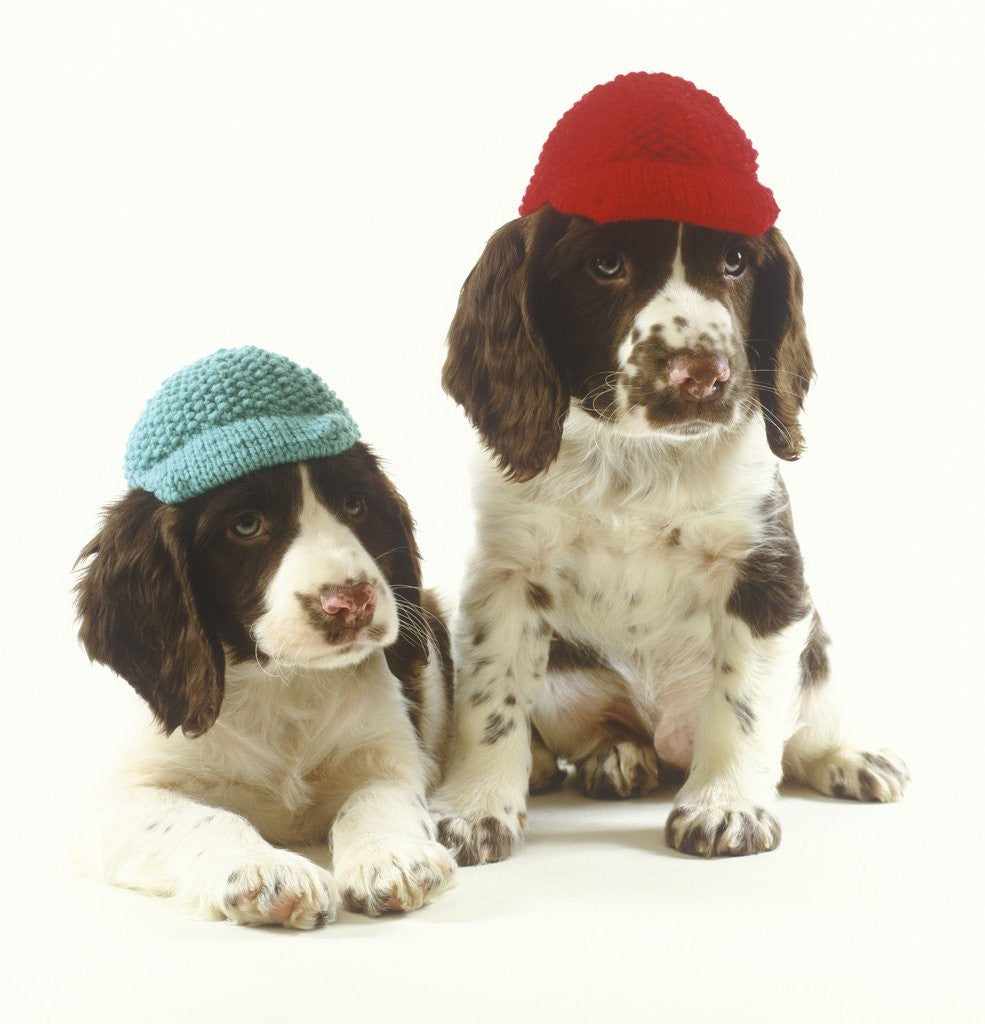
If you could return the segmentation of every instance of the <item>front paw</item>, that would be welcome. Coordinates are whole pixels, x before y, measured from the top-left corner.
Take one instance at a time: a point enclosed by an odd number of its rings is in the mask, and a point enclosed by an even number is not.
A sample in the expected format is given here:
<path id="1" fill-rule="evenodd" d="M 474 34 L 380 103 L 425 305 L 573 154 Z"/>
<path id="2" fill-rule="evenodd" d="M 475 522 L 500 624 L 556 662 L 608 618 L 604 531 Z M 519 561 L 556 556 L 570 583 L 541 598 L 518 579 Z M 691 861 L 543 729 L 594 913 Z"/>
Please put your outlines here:
<path id="1" fill-rule="evenodd" d="M 413 910 L 433 901 L 454 882 L 455 864 L 449 852 L 437 842 L 410 840 L 403 842 L 381 842 L 379 846 L 336 861 L 336 873 L 346 906 L 352 910 L 374 916 L 392 912 L 403 912 Z"/>
<path id="2" fill-rule="evenodd" d="M 722 806 L 701 804 L 684 804 L 674 808 L 666 822 L 665 833 L 667 844 L 683 853 L 706 857 L 721 856 L 741 856 L 770 851 L 779 845 L 781 834 L 779 822 L 770 810 L 750 804 Z"/>
<path id="3" fill-rule="evenodd" d="M 517 851 L 522 844 L 522 834 L 527 822 L 527 817 L 524 811 L 504 805 L 499 813 L 478 811 L 459 814 L 443 809 L 438 803 L 433 812 L 436 821 L 439 840 L 451 851 L 459 865 L 468 866 L 504 860 Z"/>
<path id="4" fill-rule="evenodd" d="M 222 916 L 237 924 L 256 925 L 275 925 L 303 929 L 312 929 L 336 920 L 340 902 L 336 882 L 330 874 L 303 856 L 286 851 L 272 850 L 269 856 L 246 861 L 233 869 L 225 879 L 219 903 L 206 908 L 212 916 Z"/>

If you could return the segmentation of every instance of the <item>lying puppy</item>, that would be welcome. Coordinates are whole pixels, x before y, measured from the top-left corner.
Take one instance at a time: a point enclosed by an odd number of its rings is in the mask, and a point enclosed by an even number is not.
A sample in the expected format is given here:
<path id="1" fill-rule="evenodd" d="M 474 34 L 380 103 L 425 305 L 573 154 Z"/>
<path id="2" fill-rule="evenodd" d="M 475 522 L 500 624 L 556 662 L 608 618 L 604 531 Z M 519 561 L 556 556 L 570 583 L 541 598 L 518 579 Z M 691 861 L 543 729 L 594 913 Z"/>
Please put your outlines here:
<path id="1" fill-rule="evenodd" d="M 450 709 L 450 664 L 445 626 L 431 596 L 422 589 L 411 515 L 339 401 L 312 372 L 261 349 L 222 350 L 171 377 L 148 406 L 130 439 L 126 471 L 133 489 L 107 511 L 102 529 L 79 557 L 89 561 L 77 590 L 81 639 L 90 657 L 113 668 L 147 701 L 161 729 L 149 728 L 99 818 L 91 867 L 112 883 L 175 898 L 202 915 L 242 923 L 311 928 L 335 919 L 340 902 L 369 914 L 414 909 L 434 899 L 451 881 L 455 864 L 436 838 L 424 798 L 437 777 Z M 322 843 L 331 842 L 334 875 L 283 846 Z"/>
<path id="2" fill-rule="evenodd" d="M 779 844 L 775 793 L 783 772 L 829 795 L 867 800 L 897 800 L 909 776 L 897 757 L 848 744 L 828 687 L 827 638 L 811 602 L 776 457 L 795 459 L 803 445 L 797 417 L 814 370 L 804 330 L 800 269 L 773 223 L 777 206 L 755 177 L 755 152 L 716 99 L 669 75 L 629 75 L 592 91 L 562 119 L 543 151 L 519 218 L 495 234 L 465 284 L 450 332 L 444 386 L 465 408 L 492 455 L 476 480 L 477 550 L 467 575 L 457 636 L 456 742 L 446 779 L 434 799 L 441 837 L 462 864 L 502 859 L 515 850 L 526 822 L 526 794 L 558 783 L 558 756 L 575 764 L 580 785 L 589 796 L 633 796 L 655 788 L 660 765 L 687 775 L 665 827 L 667 843 L 683 852 L 708 856 L 758 853 Z"/>

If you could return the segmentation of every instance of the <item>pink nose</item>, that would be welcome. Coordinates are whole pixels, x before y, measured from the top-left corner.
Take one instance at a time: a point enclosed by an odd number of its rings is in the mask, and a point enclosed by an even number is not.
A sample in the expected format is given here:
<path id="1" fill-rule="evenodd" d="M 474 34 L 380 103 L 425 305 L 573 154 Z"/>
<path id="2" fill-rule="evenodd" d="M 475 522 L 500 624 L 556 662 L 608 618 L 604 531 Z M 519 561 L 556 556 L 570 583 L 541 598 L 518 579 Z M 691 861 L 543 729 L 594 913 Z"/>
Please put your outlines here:
<path id="1" fill-rule="evenodd" d="M 710 355 L 692 355 L 682 354 L 671 362 L 668 373 L 670 383 L 691 398 L 701 400 L 709 397 L 720 391 L 730 376 L 730 369 L 727 359 L 720 354 Z"/>
<path id="2" fill-rule="evenodd" d="M 321 605 L 325 613 L 336 620 L 337 624 L 346 628 L 357 629 L 367 625 L 372 621 L 376 605 L 376 595 L 369 583 L 352 584 L 348 582 L 344 585 L 327 587 L 322 589 L 319 594 Z"/>

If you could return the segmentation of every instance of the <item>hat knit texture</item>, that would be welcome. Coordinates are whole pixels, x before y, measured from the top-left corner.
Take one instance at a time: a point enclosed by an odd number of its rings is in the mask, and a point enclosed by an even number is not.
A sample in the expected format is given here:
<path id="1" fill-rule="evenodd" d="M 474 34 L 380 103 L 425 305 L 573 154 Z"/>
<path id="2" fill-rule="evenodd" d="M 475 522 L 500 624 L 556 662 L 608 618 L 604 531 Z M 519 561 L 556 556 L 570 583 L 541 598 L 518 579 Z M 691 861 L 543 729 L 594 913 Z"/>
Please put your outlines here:
<path id="1" fill-rule="evenodd" d="M 780 211 L 771 192 L 757 180 L 757 154 L 747 136 L 716 97 L 680 77 L 635 71 L 593 88 L 565 113 L 548 137 L 520 207 L 521 216 L 530 214 L 549 201 L 561 213 L 581 215 L 601 223 L 624 220 L 657 219 L 683 222 L 746 235 L 760 235 L 773 225 Z"/>
<path id="2" fill-rule="evenodd" d="M 181 369 L 166 380 L 147 405 L 129 437 L 124 464 L 128 486 L 153 492 L 160 501 L 174 505 L 260 468 L 340 453 L 353 446 L 360 432 L 343 404 L 316 374 L 284 357 L 253 346 L 220 350 Z"/>

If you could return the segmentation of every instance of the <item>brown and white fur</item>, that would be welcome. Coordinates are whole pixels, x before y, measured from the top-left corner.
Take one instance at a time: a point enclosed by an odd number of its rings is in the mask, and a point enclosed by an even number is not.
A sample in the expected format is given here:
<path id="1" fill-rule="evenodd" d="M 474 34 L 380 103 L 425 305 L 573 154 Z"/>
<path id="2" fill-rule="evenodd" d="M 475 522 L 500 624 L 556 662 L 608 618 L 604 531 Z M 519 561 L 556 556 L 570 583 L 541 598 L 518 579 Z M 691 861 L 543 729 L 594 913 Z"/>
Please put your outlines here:
<path id="1" fill-rule="evenodd" d="M 526 823 L 526 791 L 550 788 L 562 778 L 557 757 L 575 764 L 580 787 L 590 796 L 628 796 L 652 791 L 661 771 L 686 776 L 666 825 L 666 840 L 680 851 L 708 856 L 757 853 L 778 845 L 777 786 L 784 772 L 828 795 L 883 801 L 898 799 L 909 776 L 894 754 L 868 752 L 847 742 L 828 685 L 827 640 L 803 579 L 802 562 L 775 456 L 794 460 L 803 448 L 797 417 L 814 370 L 804 330 L 800 270 L 778 230 L 751 239 L 659 220 L 600 224 L 545 208 L 508 224 L 493 237 L 465 284 L 450 332 L 444 384 L 476 425 L 489 453 L 476 479 L 477 546 L 468 571 L 457 631 L 456 737 L 447 777 L 433 799 L 441 837 L 463 865 L 506 858 L 517 846 Z"/>
<path id="2" fill-rule="evenodd" d="M 335 919 L 341 904 L 372 914 L 416 908 L 434 899 L 453 878 L 454 862 L 437 838 L 424 801 L 439 772 L 450 714 L 450 660 L 444 623 L 431 595 L 420 590 L 419 560 L 409 511 L 367 447 L 360 443 L 340 455 L 260 470 L 173 507 L 135 489 L 107 511 L 101 531 L 80 556 L 90 560 L 77 589 L 81 639 L 90 657 L 111 666 L 148 702 L 159 727 L 149 726 L 94 823 L 90 867 L 110 882 L 153 894 L 174 896 L 201 916 L 309 929 Z M 326 842 L 332 846 L 332 874 L 288 847 Z"/>

